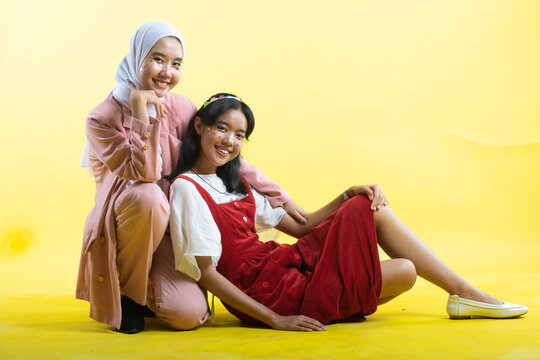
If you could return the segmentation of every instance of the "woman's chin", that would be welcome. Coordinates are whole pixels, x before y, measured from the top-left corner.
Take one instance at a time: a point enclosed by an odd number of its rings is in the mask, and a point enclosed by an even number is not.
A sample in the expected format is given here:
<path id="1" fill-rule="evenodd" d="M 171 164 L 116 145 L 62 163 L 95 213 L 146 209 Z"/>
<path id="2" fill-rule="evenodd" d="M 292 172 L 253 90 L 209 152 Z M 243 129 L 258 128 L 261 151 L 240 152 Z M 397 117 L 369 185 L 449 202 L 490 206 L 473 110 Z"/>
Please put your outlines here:
<path id="1" fill-rule="evenodd" d="M 156 94 L 159 98 L 163 98 L 164 97 L 168 94 L 169 90 L 160 90 L 154 89 L 154 90 Z"/>

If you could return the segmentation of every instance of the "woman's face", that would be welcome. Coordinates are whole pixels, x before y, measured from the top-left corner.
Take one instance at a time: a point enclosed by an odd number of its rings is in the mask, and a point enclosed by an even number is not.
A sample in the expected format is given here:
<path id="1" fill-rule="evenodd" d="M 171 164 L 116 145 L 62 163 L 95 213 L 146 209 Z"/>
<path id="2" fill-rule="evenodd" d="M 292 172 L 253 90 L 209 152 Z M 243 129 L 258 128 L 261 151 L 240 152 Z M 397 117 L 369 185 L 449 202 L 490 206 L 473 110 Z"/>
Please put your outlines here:
<path id="1" fill-rule="evenodd" d="M 183 49 L 179 40 L 173 37 L 165 37 L 157 41 L 144 59 L 139 70 L 138 80 L 144 90 L 154 90 L 158 97 L 163 97 L 176 86 L 180 79 L 181 73 L 181 67 L 183 59 Z"/>
<path id="2" fill-rule="evenodd" d="M 221 166 L 234 159 L 239 154 L 244 141 L 247 128 L 247 121 L 245 116 L 241 110 L 236 110 L 232 109 L 221 115 L 213 126 L 208 126 L 203 124 L 199 117 L 195 119 L 195 127 L 197 132 L 200 136 L 201 146 L 201 151 L 195 166 L 198 171 L 202 173 L 215 173 L 217 167 Z"/>

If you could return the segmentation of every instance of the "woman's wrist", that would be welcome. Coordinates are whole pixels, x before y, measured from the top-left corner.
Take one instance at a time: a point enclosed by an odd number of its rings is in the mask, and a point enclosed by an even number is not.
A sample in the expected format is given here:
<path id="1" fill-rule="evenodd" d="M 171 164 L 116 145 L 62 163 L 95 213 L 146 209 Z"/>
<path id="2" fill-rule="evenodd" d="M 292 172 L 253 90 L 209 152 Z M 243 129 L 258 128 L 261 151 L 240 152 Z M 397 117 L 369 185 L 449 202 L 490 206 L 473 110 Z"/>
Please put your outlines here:
<path id="1" fill-rule="evenodd" d="M 132 115 L 134 117 L 146 123 L 150 123 L 149 118 L 147 111 L 146 102 L 143 96 L 139 95 L 134 95 L 130 100 Z"/>
<path id="2" fill-rule="evenodd" d="M 343 192 L 342 195 L 342 196 L 345 201 L 349 199 L 355 195 L 353 193 L 351 196 L 350 192 L 351 194 L 351 188 L 349 188 Z"/>
<path id="3" fill-rule="evenodd" d="M 280 317 L 281 316 L 272 311 L 272 312 L 267 318 L 266 316 L 266 321 L 264 321 L 267 325 L 273 328 L 274 328 L 277 326 L 278 320 Z"/>

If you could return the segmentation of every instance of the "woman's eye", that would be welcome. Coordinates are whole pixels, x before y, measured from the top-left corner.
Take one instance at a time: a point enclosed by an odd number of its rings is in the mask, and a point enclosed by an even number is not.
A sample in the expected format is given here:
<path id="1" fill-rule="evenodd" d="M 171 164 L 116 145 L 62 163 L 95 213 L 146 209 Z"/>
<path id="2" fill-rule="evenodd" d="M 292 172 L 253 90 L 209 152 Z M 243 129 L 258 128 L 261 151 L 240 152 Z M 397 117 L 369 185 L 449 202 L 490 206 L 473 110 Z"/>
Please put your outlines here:
<path id="1" fill-rule="evenodd" d="M 226 132 L 226 128 L 222 126 L 218 126 L 216 127 L 218 131 L 222 132 Z"/>
<path id="2" fill-rule="evenodd" d="M 181 67 L 182 63 L 178 62 L 174 62 L 173 65 L 173 66 L 177 67 Z"/>
<path id="3" fill-rule="evenodd" d="M 244 140 L 244 135 L 242 134 L 237 134 L 236 137 L 238 140 Z"/>
<path id="4" fill-rule="evenodd" d="M 153 60 L 159 63 L 162 63 L 163 61 L 163 59 L 159 57 L 154 57 Z"/>

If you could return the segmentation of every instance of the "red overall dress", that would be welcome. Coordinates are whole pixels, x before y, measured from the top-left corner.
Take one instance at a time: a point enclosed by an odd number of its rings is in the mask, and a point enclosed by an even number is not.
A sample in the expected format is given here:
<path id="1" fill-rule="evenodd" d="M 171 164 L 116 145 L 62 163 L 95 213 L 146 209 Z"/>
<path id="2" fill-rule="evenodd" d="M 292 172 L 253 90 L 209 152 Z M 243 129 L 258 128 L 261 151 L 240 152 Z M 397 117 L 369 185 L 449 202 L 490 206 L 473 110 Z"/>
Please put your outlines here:
<path id="1" fill-rule="evenodd" d="M 368 315 L 376 311 L 381 285 L 381 274 L 373 213 L 370 209 L 370 200 L 360 195 L 349 200 L 320 224 L 292 245 L 260 241 L 255 229 L 255 200 L 250 189 L 248 196 L 240 200 L 218 205 L 207 192 L 196 181 L 184 176 L 178 176 L 194 184 L 210 209 L 221 235 L 222 253 L 216 270 L 251 297 L 281 315 L 305 315 L 316 319 L 325 324 L 338 321 L 361 321 Z M 253 323 L 258 321 L 225 304 L 230 312 L 242 320 Z"/>

